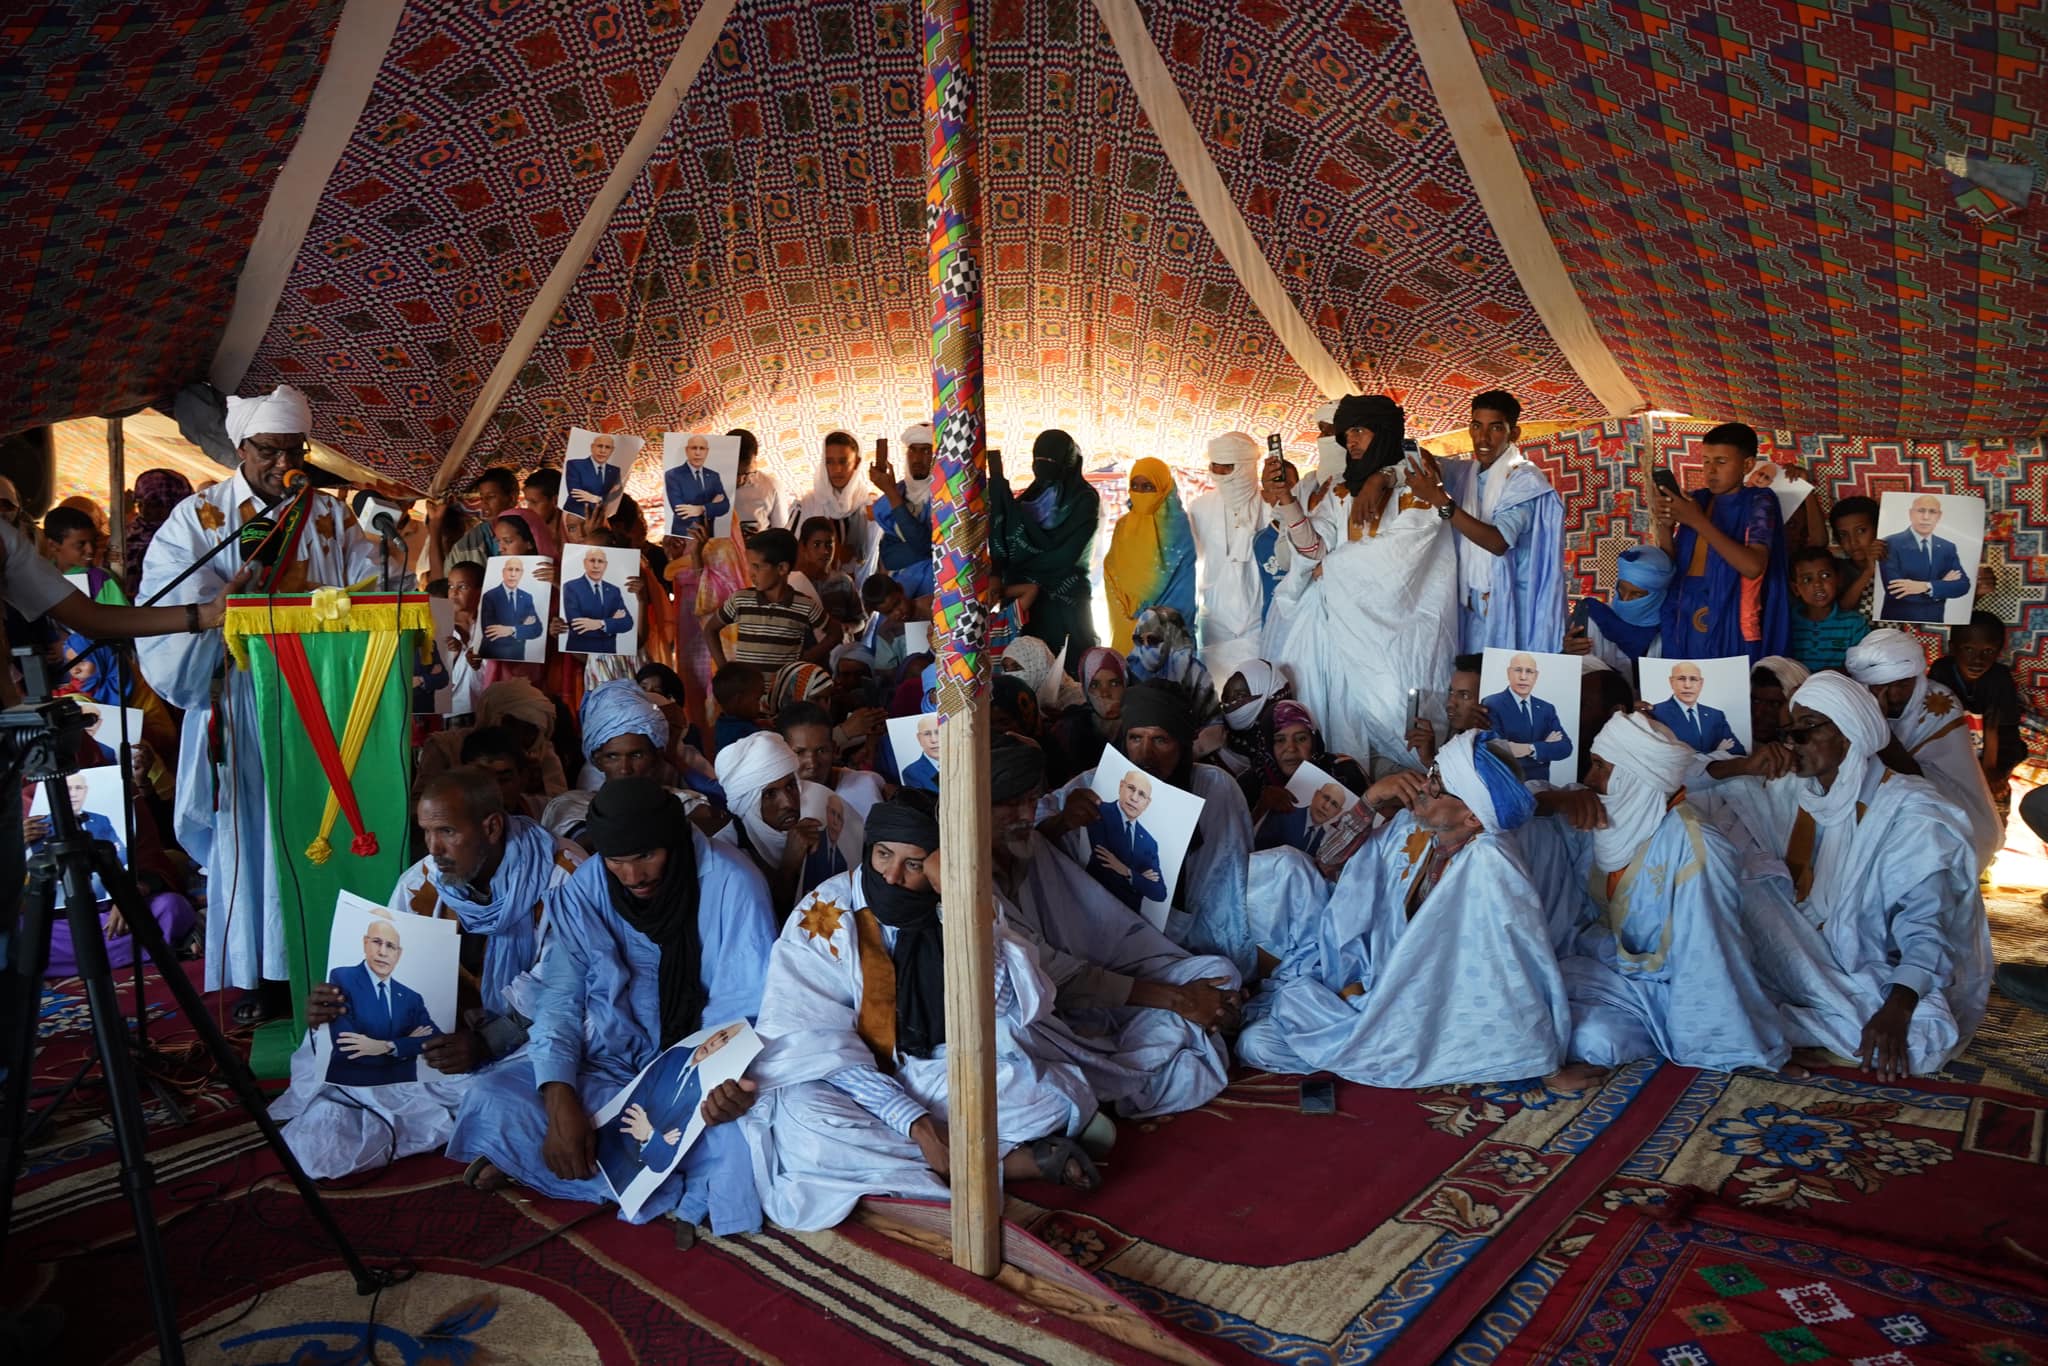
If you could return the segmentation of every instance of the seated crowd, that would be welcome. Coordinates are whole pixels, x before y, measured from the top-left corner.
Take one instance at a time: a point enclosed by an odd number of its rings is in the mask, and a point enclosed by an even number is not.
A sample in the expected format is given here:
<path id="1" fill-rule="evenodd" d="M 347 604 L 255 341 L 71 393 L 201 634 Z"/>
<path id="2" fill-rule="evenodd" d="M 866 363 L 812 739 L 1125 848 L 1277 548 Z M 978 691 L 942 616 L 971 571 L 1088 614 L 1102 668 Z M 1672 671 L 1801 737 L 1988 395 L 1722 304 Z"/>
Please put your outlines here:
<path id="1" fill-rule="evenodd" d="M 992 715 L 989 848 L 942 848 L 933 761 L 897 765 L 887 721 L 938 711 L 933 655 L 905 628 L 930 616 L 931 431 L 904 432 L 905 476 L 878 457 L 861 488 L 857 443 L 835 432 L 811 490 L 788 503 L 742 442 L 742 525 L 731 538 L 651 541 L 637 510 L 564 536 L 549 488 L 495 469 L 475 489 L 485 518 L 461 532 L 436 508 L 412 570 L 469 625 L 487 555 L 599 536 L 642 559 L 634 590 L 653 619 L 638 658 L 508 670 L 476 657 L 461 717 L 425 720 L 412 797 L 419 857 L 389 893 L 392 916 L 451 916 L 463 931 L 464 1025 L 420 1044 L 433 1078 L 355 1087 L 327 1079 L 321 1033 L 308 1035 L 277 1113 L 307 1170 L 328 1179 L 436 1149 L 465 1164 L 470 1184 L 606 1201 L 594 1113 L 666 1048 L 706 1026 L 747 1019 L 765 1046 L 745 1076 L 702 1096 L 703 1135 L 635 1216 L 724 1232 L 833 1226 L 865 1195 L 945 1198 L 949 1165 L 942 860 L 986 859 L 995 887 L 996 1128 L 1005 1180 L 1095 1188 L 1111 1123 L 1202 1107 L 1239 1064 L 1397 1089 L 1530 1080 L 1579 1091 L 1637 1060 L 1794 1072 L 1833 1062 L 1891 1081 L 1941 1069 L 1982 1020 L 1995 967 L 1978 879 L 2002 842 L 2008 776 L 2023 756 L 2000 623 L 1979 613 L 1932 670 L 1918 635 L 1872 627 L 1859 610 L 1882 550 L 1868 498 L 1832 508 L 1838 546 L 1790 546 L 1774 494 L 1753 484 L 1757 434 L 1731 422 L 1703 439 L 1704 488 L 1654 500 L 1657 540 L 1622 554 L 1612 597 L 1567 604 L 1558 495 L 1517 446 L 1519 404 L 1499 391 L 1473 399 L 1471 459 L 1405 458 L 1399 407 L 1354 395 L 1321 413 L 1326 477 L 1308 477 L 1240 433 L 1209 445 L 1210 489 L 1183 508 L 1166 467 L 1142 461 L 1106 561 L 1112 645 L 1091 626 L 1099 500 L 1063 432 L 1038 438 L 1027 489 L 990 480 Z M 1640 660 L 1739 656 L 1751 661 L 1751 745 L 1695 747 L 1635 698 Z M 1516 739 L 1478 679 L 1487 647 L 1583 657 L 1578 733 Z M 1169 887 L 1136 824 L 1157 786 L 1192 794 L 1200 815 Z M 1333 779 L 1343 818 L 1299 804 L 1288 785 L 1305 763 Z M 1095 770 L 1113 747 L 1131 766 L 1114 810 L 1095 794 Z M 1545 744 L 1577 761 L 1575 784 L 1524 777 Z M 307 1003 L 308 1025 L 330 1024 L 354 1004 L 326 984 Z M 90 529 L 51 515 L 56 551 Z"/>

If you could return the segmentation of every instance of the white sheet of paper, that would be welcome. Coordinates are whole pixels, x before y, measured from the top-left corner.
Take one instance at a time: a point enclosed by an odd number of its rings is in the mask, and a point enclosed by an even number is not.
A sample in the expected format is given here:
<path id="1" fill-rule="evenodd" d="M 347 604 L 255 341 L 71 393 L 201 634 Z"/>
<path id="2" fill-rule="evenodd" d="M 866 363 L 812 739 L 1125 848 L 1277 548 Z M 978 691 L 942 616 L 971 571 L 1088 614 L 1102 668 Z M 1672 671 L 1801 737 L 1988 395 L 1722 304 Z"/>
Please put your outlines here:
<path id="1" fill-rule="evenodd" d="M 904 624 L 905 644 L 905 657 L 930 652 L 930 622 L 913 620 Z"/>
<path id="2" fill-rule="evenodd" d="M 97 741 L 117 756 L 124 737 L 131 746 L 142 741 L 143 712 L 138 708 L 117 707 L 74 697 L 82 709 L 95 714 L 99 719 L 93 726 L 90 732 Z"/>
<path id="3" fill-rule="evenodd" d="M 592 1120 L 599 1133 L 599 1167 L 628 1219 L 636 1215 L 645 1202 L 675 1170 L 705 1129 L 700 1103 L 691 1110 L 672 1155 L 656 1169 L 633 1161 L 631 1178 L 620 1182 L 629 1153 L 621 1150 L 633 1141 L 616 1128 L 629 1103 L 648 1104 L 634 1095 L 641 1082 L 672 1052 L 693 1053 L 717 1036 L 726 1036 L 696 1063 L 700 1099 L 725 1082 L 740 1078 L 764 1046 L 745 1019 L 714 1027 L 706 1027 L 672 1045 L 650 1063 L 599 1110 Z M 613 1146 L 605 1140 L 615 1137 L 623 1142 Z"/>

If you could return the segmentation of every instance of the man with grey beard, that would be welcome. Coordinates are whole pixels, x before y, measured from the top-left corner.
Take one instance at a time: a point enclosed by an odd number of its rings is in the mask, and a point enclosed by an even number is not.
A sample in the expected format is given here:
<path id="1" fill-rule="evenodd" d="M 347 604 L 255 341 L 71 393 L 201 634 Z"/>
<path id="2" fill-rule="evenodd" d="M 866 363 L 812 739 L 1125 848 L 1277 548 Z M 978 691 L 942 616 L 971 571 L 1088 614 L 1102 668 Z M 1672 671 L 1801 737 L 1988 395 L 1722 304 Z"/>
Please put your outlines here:
<path id="1" fill-rule="evenodd" d="M 1237 968 L 1221 957 L 1189 954 L 1120 902 L 1037 831 L 1034 812 L 1046 788 L 1046 757 L 1036 745 L 1014 739 L 991 748 L 991 789 L 994 880 L 1007 926 L 1036 948 L 1040 966 L 1056 988 L 1055 1013 L 1035 1027 L 1025 1047 L 1047 1061 L 1071 1064 L 1084 1074 L 1099 1099 L 1130 1119 L 1184 1111 L 1206 1104 L 1226 1083 L 1230 1056 L 1220 1031 L 1236 1029 L 1242 996 Z"/>

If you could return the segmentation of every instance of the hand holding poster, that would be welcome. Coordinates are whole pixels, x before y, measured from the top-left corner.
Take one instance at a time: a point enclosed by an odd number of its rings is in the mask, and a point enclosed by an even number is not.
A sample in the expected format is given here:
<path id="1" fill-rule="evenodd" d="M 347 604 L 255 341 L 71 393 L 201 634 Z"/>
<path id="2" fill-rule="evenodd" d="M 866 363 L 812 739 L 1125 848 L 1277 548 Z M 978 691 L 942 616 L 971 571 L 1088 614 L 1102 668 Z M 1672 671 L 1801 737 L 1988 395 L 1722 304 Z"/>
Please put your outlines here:
<path id="1" fill-rule="evenodd" d="M 597 1133 L 597 1161 L 626 1218 L 634 1218 L 643 1204 L 675 1170 L 705 1129 L 704 1100 L 724 1084 L 737 1083 L 763 1046 L 749 1024 L 742 1020 L 698 1031 L 666 1049 L 592 1117 Z"/>
<path id="2" fill-rule="evenodd" d="M 1333 881 L 1375 826 L 1374 815 L 1364 805 L 1360 797 L 1310 761 L 1303 760 L 1285 786 L 1298 807 L 1306 811 L 1307 829 L 1304 850 Z"/>

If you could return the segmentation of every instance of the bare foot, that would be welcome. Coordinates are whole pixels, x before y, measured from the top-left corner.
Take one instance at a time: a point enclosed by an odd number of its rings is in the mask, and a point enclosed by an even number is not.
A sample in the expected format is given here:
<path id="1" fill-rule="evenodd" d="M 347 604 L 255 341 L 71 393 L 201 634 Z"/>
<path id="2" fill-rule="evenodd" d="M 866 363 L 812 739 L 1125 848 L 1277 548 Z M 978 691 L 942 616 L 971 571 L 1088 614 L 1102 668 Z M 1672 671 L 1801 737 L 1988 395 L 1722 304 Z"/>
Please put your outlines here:
<path id="1" fill-rule="evenodd" d="M 1544 1081 L 1548 1089 L 1567 1094 L 1576 1094 L 1589 1089 L 1601 1082 L 1609 1075 L 1611 1070 L 1585 1063 L 1569 1063 Z"/>
<path id="2" fill-rule="evenodd" d="M 473 1189 L 484 1192 L 494 1192 L 512 1184 L 511 1178 L 487 1159 L 479 1158 L 464 1172 L 464 1182 Z"/>

